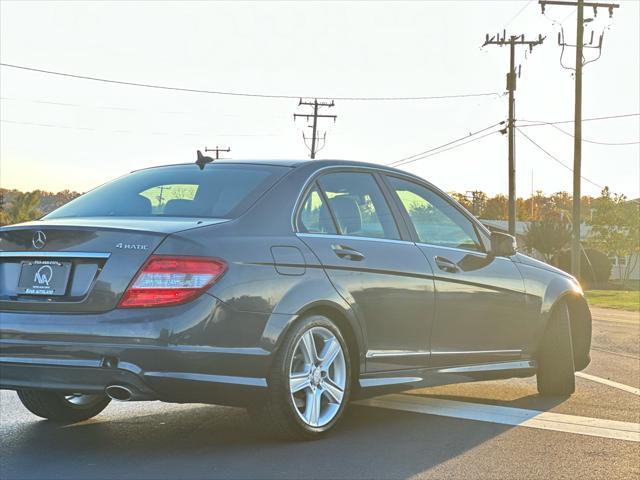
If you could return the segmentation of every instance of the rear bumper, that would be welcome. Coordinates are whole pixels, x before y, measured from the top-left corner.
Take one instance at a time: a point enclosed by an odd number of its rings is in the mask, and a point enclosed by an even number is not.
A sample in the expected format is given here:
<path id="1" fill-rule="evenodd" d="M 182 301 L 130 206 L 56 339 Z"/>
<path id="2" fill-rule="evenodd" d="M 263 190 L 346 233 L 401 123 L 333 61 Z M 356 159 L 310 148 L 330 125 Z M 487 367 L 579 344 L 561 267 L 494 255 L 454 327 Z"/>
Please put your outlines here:
<path id="1" fill-rule="evenodd" d="M 212 297 L 206 295 L 185 306 L 158 309 L 114 311 L 99 315 L 51 315 L 0 312 L 0 388 L 13 390 L 26 388 L 78 393 L 101 393 L 110 385 L 121 385 L 131 389 L 134 400 L 160 400 L 174 402 L 194 402 L 239 405 L 250 403 L 263 394 L 267 386 L 266 379 L 272 357 L 270 352 L 258 346 L 261 319 L 255 315 L 232 311 Z M 245 344 L 228 346 L 240 337 L 238 330 L 245 329 Z M 220 328 L 231 322 L 235 322 L 235 329 Z M 253 345 L 245 345 L 253 339 Z"/>
<path id="2" fill-rule="evenodd" d="M 239 351 L 186 351 L 179 347 L 160 349 L 141 349 L 124 345 L 42 344 L 0 341 L 0 389 L 43 389 L 79 393 L 102 393 L 110 385 L 126 386 L 133 393 L 132 400 L 160 400 L 174 402 L 192 402 L 234 405 L 243 405 L 254 401 L 267 388 L 265 370 L 270 358 L 269 352 L 259 349 L 243 349 Z M 228 375 L 235 372 L 243 375 Z"/>

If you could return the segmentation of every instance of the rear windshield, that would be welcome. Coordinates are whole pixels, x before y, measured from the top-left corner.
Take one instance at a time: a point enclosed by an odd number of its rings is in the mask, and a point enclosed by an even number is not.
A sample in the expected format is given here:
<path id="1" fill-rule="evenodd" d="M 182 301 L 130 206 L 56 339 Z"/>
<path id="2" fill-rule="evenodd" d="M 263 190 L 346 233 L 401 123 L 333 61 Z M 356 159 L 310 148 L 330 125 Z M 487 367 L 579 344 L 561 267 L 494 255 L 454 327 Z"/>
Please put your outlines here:
<path id="1" fill-rule="evenodd" d="M 230 218 L 236 217 L 249 207 L 255 200 L 289 170 L 289 167 L 249 164 L 209 164 L 202 171 L 196 164 L 154 168 L 135 172 L 105 184 L 81 196 L 44 217 L 48 219 L 79 217 L 102 217 L 106 216 L 125 217 L 185 217 Z"/>

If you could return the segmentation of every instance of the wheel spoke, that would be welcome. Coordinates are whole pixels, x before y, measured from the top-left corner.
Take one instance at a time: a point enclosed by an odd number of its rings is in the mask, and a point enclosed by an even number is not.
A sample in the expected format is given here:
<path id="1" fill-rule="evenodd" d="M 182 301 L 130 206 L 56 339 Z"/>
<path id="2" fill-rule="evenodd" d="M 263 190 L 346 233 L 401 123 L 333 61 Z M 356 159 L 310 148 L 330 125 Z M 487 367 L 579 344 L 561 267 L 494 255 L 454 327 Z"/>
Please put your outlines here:
<path id="1" fill-rule="evenodd" d="M 337 403 L 339 406 L 341 403 L 345 392 L 330 379 L 326 378 L 323 384 L 324 390 L 332 400 L 332 403 Z"/>
<path id="2" fill-rule="evenodd" d="M 321 407 L 321 401 L 322 391 L 319 389 L 315 389 L 317 390 L 307 393 L 307 403 L 304 416 L 308 424 L 312 426 L 317 426 L 319 422 Z"/>
<path id="3" fill-rule="evenodd" d="M 301 373 L 292 373 L 290 376 L 290 390 L 292 394 L 300 391 L 307 388 L 311 385 L 309 380 L 309 376 L 307 372 L 303 372 Z"/>
<path id="4" fill-rule="evenodd" d="M 321 366 L 323 370 L 327 371 L 337 357 L 341 351 L 341 347 L 339 341 L 335 338 L 330 339 L 332 340 L 327 341 L 322 351 Z"/>
<path id="5" fill-rule="evenodd" d="M 303 334 L 302 339 L 300 345 L 303 351 L 308 362 L 315 365 L 318 361 L 318 357 L 316 349 L 315 342 L 313 337 L 313 333 L 309 330 Z"/>
<path id="6" fill-rule="evenodd" d="M 289 367 L 289 390 L 292 403 L 298 416 L 303 422 L 312 427 L 320 427 L 331 422 L 340 411 L 347 398 L 345 384 L 348 371 L 348 359 L 344 354 L 343 346 L 331 329 L 320 326 L 313 326 L 303 333 L 296 345 Z"/>

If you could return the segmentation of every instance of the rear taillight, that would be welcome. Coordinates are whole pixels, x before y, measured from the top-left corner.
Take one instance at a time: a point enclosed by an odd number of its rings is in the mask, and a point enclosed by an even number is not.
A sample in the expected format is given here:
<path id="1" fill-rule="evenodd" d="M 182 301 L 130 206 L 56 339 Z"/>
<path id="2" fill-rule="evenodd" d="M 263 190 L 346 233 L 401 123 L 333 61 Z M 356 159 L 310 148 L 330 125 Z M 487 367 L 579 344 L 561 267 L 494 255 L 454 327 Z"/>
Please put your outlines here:
<path id="1" fill-rule="evenodd" d="M 199 296 L 222 276 L 226 270 L 227 264 L 222 260 L 203 257 L 153 255 L 147 260 L 125 292 L 119 304 L 119 308 L 132 308 L 166 306 L 185 303 Z"/>

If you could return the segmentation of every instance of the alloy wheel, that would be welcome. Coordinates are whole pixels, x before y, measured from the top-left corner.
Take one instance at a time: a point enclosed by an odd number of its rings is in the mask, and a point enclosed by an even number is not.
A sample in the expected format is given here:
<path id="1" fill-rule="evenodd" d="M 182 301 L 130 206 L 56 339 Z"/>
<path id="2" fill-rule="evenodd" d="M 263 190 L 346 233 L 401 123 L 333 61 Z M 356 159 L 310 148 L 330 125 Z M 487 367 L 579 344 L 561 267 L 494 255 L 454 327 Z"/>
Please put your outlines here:
<path id="1" fill-rule="evenodd" d="M 321 427 L 329 423 L 337 414 L 342 406 L 347 379 L 347 367 L 343 349 L 337 337 L 329 330 L 323 327 L 313 327 L 305 332 L 297 342 L 291 362 L 289 377 L 289 387 L 292 400 L 296 411 L 302 421 L 312 427 Z"/>

